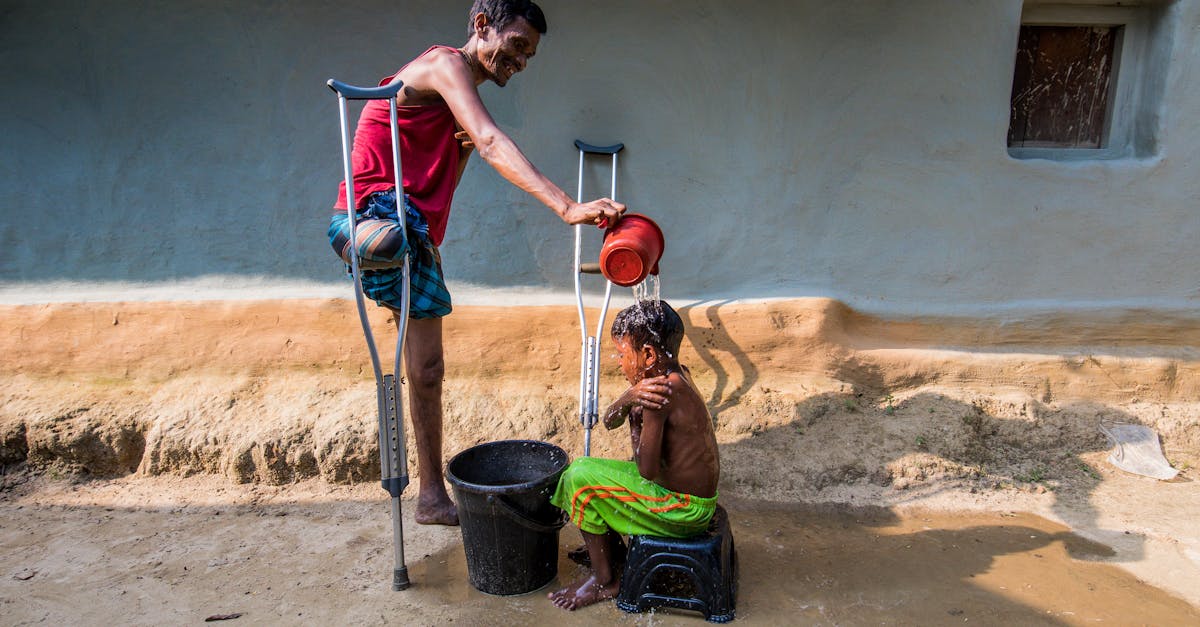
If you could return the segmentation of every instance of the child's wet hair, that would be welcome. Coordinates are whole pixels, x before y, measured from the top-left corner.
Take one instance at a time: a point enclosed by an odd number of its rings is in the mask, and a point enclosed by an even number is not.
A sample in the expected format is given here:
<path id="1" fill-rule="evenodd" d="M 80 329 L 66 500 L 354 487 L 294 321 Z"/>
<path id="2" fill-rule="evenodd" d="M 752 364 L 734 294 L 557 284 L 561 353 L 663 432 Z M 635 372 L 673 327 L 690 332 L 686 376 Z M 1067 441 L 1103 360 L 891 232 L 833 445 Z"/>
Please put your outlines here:
<path id="1" fill-rule="evenodd" d="M 677 359 L 679 348 L 685 331 L 682 320 L 676 311 L 663 300 L 641 300 L 634 305 L 620 311 L 616 316 L 612 325 L 612 337 L 616 339 L 629 338 L 636 349 L 644 345 L 650 345 L 670 359 Z"/>

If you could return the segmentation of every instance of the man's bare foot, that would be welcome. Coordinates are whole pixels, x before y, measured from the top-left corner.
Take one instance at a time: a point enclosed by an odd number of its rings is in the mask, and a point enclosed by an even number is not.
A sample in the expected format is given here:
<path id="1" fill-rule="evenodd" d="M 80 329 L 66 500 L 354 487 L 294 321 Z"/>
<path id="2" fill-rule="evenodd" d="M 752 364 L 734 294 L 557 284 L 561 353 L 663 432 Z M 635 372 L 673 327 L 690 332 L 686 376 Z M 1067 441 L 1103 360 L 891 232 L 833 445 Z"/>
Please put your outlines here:
<path id="1" fill-rule="evenodd" d="M 437 525 L 458 526 L 459 522 L 456 505 L 446 495 L 442 498 L 428 503 L 419 498 L 415 515 L 415 520 L 418 524 L 429 525 Z"/>
<path id="2" fill-rule="evenodd" d="M 620 587 L 620 578 L 615 578 L 607 584 L 599 584 L 593 574 L 585 579 L 554 592 L 549 593 L 548 597 L 555 606 L 566 610 L 571 611 L 606 600 L 613 599 L 618 594 Z"/>

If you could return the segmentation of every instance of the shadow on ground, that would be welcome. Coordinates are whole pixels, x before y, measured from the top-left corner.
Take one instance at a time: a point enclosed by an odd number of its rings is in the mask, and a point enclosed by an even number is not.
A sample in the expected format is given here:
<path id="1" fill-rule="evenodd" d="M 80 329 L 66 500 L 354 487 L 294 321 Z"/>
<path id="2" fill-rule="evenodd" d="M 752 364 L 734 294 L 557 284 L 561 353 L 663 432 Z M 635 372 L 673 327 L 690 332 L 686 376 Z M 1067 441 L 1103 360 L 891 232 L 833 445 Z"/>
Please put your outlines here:
<path id="1" fill-rule="evenodd" d="M 390 591 L 391 544 L 385 499 L 222 506 L 104 507 L 40 503 L 36 492 L 0 499 L 0 546 L 9 569 L 0 579 L 0 604 L 8 622 L 196 622 L 210 615 L 239 613 L 252 622 L 302 621 L 306 622 L 436 624 L 700 624 L 692 613 L 672 611 L 627 616 L 608 603 L 567 615 L 549 604 L 544 593 L 583 573 L 565 558 L 565 550 L 579 543 L 576 530 L 568 526 L 559 537 L 563 552 L 557 580 L 539 592 L 513 597 L 491 597 L 470 588 L 458 530 L 412 526 L 409 515 L 408 563 L 414 586 L 403 592 Z M 741 624 L 947 624 L 981 620 L 999 624 L 1071 624 L 1095 621 L 1178 624 L 1200 620 L 1196 610 L 1110 565 L 1078 561 L 1077 556 L 1106 557 L 1109 549 L 1079 538 L 1060 525 L 1026 514 L 974 514 L 898 515 L 885 508 L 836 505 L 778 505 L 732 498 L 725 499 L 742 564 L 737 618 Z M 88 485 L 78 492 L 86 501 Z"/>

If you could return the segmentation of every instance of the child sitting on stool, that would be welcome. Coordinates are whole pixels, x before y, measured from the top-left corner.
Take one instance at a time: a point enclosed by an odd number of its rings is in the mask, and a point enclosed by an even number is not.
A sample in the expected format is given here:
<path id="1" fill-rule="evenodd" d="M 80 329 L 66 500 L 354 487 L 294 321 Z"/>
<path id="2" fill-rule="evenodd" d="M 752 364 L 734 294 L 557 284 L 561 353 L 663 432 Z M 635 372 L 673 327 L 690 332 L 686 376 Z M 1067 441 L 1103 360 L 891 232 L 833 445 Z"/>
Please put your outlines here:
<path id="1" fill-rule="evenodd" d="M 705 532 L 716 507 L 719 472 L 718 450 L 711 417 L 685 366 L 680 365 L 677 357 L 684 330 L 681 318 L 666 302 L 646 300 L 621 311 L 614 320 L 611 333 L 618 350 L 621 370 L 631 386 L 607 409 L 603 423 L 610 430 L 621 426 L 628 418 L 634 462 L 588 457 L 576 459 L 563 473 L 552 500 L 581 530 L 592 569 L 592 575 L 547 595 L 556 606 L 570 611 L 617 596 L 626 551 L 621 534 L 688 537 Z"/>

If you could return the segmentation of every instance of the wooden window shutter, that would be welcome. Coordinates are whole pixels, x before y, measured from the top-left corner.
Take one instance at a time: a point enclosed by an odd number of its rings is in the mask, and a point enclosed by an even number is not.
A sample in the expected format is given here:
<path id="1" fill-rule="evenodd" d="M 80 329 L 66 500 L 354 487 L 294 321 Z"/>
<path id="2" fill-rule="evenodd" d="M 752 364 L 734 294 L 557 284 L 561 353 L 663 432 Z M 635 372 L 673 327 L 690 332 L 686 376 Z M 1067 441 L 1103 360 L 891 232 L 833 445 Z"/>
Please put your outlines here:
<path id="1" fill-rule="evenodd" d="M 1106 140 L 1105 133 L 1108 120 L 1114 51 L 1121 26 L 1055 26 L 1021 25 L 1012 91 L 1008 143 L 1010 147 L 1065 148 L 1103 148 Z"/>

